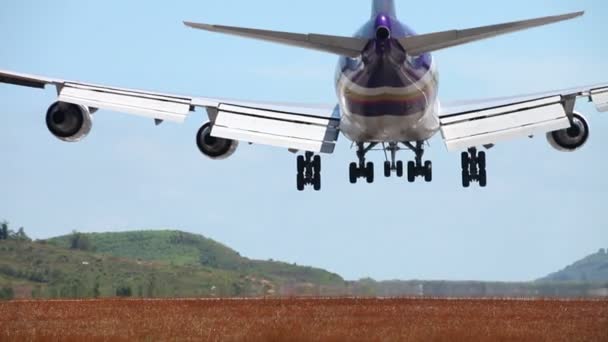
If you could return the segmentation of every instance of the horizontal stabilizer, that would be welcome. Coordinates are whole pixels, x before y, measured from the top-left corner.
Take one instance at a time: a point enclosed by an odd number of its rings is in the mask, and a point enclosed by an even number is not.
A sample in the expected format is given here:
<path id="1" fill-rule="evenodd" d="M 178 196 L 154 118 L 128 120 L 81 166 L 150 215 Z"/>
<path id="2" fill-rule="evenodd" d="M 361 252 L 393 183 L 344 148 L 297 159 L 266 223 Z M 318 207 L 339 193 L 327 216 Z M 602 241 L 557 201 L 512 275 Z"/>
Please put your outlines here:
<path id="1" fill-rule="evenodd" d="M 407 37 L 398 40 L 409 55 L 417 55 L 459 45 L 465 44 L 484 39 L 490 38 L 509 33 L 541 26 L 571 19 L 582 16 L 585 12 L 577 12 L 567 14 L 501 24 L 469 29 L 463 30 L 453 30 Z"/>
<path id="2" fill-rule="evenodd" d="M 326 52 L 344 56 L 357 57 L 361 54 L 368 42 L 368 40 L 356 38 L 313 34 L 302 34 L 274 31 L 235 27 L 205 24 L 188 22 L 184 22 L 185 25 L 192 28 L 250 38 L 289 45 Z"/>

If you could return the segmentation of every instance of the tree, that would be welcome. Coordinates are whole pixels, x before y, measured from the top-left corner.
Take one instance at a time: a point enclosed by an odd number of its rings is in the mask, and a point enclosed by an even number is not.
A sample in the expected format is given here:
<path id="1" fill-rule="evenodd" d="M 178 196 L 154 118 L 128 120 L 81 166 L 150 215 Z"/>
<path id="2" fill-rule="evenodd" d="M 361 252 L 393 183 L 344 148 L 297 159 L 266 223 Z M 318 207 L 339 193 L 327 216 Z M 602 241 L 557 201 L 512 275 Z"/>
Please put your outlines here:
<path id="1" fill-rule="evenodd" d="M 0 240 L 7 240 L 8 238 L 8 222 L 4 221 L 0 224 Z"/>
<path id="2" fill-rule="evenodd" d="M 122 285 L 124 286 L 119 286 L 116 290 L 116 296 L 121 297 L 131 297 L 132 295 L 132 290 L 130 286 Z"/>
<path id="3" fill-rule="evenodd" d="M 91 250 L 92 247 L 90 242 L 87 236 L 79 232 L 75 231 L 73 231 L 72 235 L 70 238 L 70 249 L 78 250 L 87 251 Z"/>
<path id="4" fill-rule="evenodd" d="M 2 287 L 0 290 L 0 300 L 10 300 L 14 298 L 14 292 L 12 288 L 13 287 Z"/>
<path id="5" fill-rule="evenodd" d="M 16 232 L 18 233 L 15 233 L 13 238 L 18 241 L 31 241 L 31 240 L 27 235 L 25 232 L 23 227 L 22 227 Z"/>

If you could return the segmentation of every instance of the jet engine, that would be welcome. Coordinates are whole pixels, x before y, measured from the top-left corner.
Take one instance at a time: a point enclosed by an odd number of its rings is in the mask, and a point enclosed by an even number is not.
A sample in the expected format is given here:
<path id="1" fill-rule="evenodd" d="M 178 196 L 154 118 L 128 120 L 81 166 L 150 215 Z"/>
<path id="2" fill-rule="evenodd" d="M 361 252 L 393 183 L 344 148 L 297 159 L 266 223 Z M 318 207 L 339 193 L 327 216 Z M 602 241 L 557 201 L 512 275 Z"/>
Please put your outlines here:
<path id="1" fill-rule="evenodd" d="M 90 110 L 84 106 L 63 102 L 56 102 L 48 108 L 46 119 L 46 123 L 49 130 L 54 136 L 63 141 L 70 142 L 78 142 L 88 135 L 92 127 L 92 118 Z"/>
<path id="2" fill-rule="evenodd" d="M 572 126 L 569 128 L 547 133 L 547 139 L 551 146 L 560 151 L 565 152 L 573 152 L 583 147 L 589 139 L 590 133 L 589 125 L 587 119 L 579 113 L 574 112 L 572 120 Z"/>
<path id="3" fill-rule="evenodd" d="M 211 135 L 212 125 L 209 122 L 201 127 L 196 136 L 196 142 L 199 149 L 205 156 L 215 160 L 221 160 L 226 159 L 234 154 L 238 146 L 238 141 L 214 137 Z"/>

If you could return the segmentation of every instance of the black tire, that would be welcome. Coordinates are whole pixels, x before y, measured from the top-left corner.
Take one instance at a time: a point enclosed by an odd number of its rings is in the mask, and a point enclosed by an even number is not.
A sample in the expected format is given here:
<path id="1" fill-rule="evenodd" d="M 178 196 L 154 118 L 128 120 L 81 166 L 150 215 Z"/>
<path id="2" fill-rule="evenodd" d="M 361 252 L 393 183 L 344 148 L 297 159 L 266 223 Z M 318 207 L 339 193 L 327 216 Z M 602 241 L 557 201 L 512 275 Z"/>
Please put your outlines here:
<path id="1" fill-rule="evenodd" d="M 320 191 L 321 189 L 321 174 L 319 173 L 315 173 L 315 174 L 313 177 L 313 187 L 315 191 Z"/>
<path id="2" fill-rule="evenodd" d="M 297 159 L 297 172 L 299 173 L 303 173 L 305 168 L 305 164 L 306 164 L 304 156 L 298 156 Z"/>
<path id="3" fill-rule="evenodd" d="M 425 180 L 427 182 L 432 182 L 433 177 L 433 173 L 432 162 L 430 161 L 426 161 L 424 166 Z"/>
<path id="4" fill-rule="evenodd" d="M 403 177 L 404 173 L 404 165 L 402 161 L 398 161 L 396 166 L 397 168 L 396 173 L 399 178 Z"/>
<path id="5" fill-rule="evenodd" d="M 416 174 L 416 166 L 414 162 L 413 161 L 409 161 L 411 162 L 408 162 L 408 170 L 407 174 L 408 182 L 412 183 L 415 182 Z"/>
<path id="6" fill-rule="evenodd" d="M 483 152 L 479 152 L 478 157 L 478 165 L 480 170 L 486 170 L 486 153 L 482 151 Z"/>
<path id="7" fill-rule="evenodd" d="M 367 183 L 371 184 L 372 183 L 374 182 L 374 164 L 370 162 L 368 162 L 366 166 L 366 177 Z"/>
<path id="8" fill-rule="evenodd" d="M 305 186 L 304 181 L 304 177 L 303 173 L 298 173 L 297 176 L 297 187 L 298 191 L 303 191 Z"/>
<path id="9" fill-rule="evenodd" d="M 316 173 L 320 173 L 321 171 L 321 157 L 317 155 L 315 155 L 313 159 L 313 167 Z"/>
<path id="10" fill-rule="evenodd" d="M 389 178 L 391 175 L 391 163 L 388 161 L 387 160 L 384 164 L 384 173 L 385 177 Z"/>
<path id="11" fill-rule="evenodd" d="M 469 156 L 467 152 L 462 152 L 461 157 L 461 166 L 462 170 L 468 170 L 469 168 L 469 163 L 470 161 Z"/>
<path id="12" fill-rule="evenodd" d="M 351 163 L 349 169 L 349 179 L 351 184 L 355 184 L 357 183 L 358 175 L 358 168 L 356 163 Z"/>
<path id="13" fill-rule="evenodd" d="M 470 176 L 468 172 L 469 171 L 463 170 L 462 173 L 462 184 L 464 188 L 469 188 L 471 183 Z"/>
<path id="14" fill-rule="evenodd" d="M 479 183 L 480 187 L 485 188 L 487 185 L 487 173 L 485 169 L 481 169 L 479 175 Z"/>

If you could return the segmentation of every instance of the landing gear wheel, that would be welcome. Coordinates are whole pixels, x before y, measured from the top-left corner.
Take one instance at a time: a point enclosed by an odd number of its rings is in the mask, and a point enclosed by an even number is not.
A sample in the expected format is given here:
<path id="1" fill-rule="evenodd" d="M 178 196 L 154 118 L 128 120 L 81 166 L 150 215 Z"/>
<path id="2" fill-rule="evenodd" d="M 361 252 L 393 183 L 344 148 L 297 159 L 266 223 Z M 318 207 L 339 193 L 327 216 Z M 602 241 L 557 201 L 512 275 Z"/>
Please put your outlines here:
<path id="1" fill-rule="evenodd" d="M 480 151 L 477 158 L 478 160 L 478 166 L 480 170 L 486 170 L 486 154 L 484 151 Z"/>
<path id="2" fill-rule="evenodd" d="M 365 171 L 367 184 L 368 183 L 370 183 L 370 184 L 374 182 L 374 164 L 370 162 L 368 163 L 367 163 Z"/>
<path id="3" fill-rule="evenodd" d="M 297 167 L 298 173 L 303 173 L 306 166 L 306 164 L 304 156 L 298 156 L 297 159 Z"/>
<path id="4" fill-rule="evenodd" d="M 384 173 L 385 177 L 389 178 L 391 175 L 392 170 L 391 169 L 391 163 L 388 161 L 387 160 L 384 164 Z"/>
<path id="5" fill-rule="evenodd" d="M 407 174 L 408 182 L 412 183 L 415 182 L 416 174 L 416 167 L 415 162 L 411 161 L 409 162 L 408 163 L 408 170 Z"/>
<path id="6" fill-rule="evenodd" d="M 432 175 L 433 177 L 432 170 L 432 162 L 430 161 L 426 161 L 424 167 L 424 173 L 425 181 L 428 182 L 432 182 Z"/>
<path id="7" fill-rule="evenodd" d="M 469 157 L 467 152 L 463 152 L 461 155 L 461 164 L 462 170 L 468 170 L 469 164 L 470 162 Z"/>
<path id="8" fill-rule="evenodd" d="M 313 187 L 315 191 L 320 191 L 321 189 L 321 174 L 319 173 L 315 173 L 315 174 L 313 177 Z"/>
<path id="9" fill-rule="evenodd" d="M 297 190 L 299 191 L 303 191 L 305 187 L 304 176 L 302 173 L 298 173 L 297 176 Z"/>
<path id="10" fill-rule="evenodd" d="M 313 159 L 313 168 L 314 168 L 316 173 L 320 173 L 321 171 L 321 157 L 317 155 L 315 155 Z"/>
<path id="11" fill-rule="evenodd" d="M 484 169 L 482 169 L 479 174 L 479 183 L 480 187 L 485 188 L 487 185 L 487 171 Z"/>
<path id="12" fill-rule="evenodd" d="M 470 176 L 468 172 L 469 171 L 463 170 L 462 173 L 462 184 L 464 188 L 469 188 L 470 186 Z"/>
<path id="13" fill-rule="evenodd" d="M 402 161 L 398 161 L 396 164 L 396 173 L 399 178 L 403 177 L 404 173 L 404 165 Z"/>
<path id="14" fill-rule="evenodd" d="M 359 177 L 358 173 L 358 169 L 357 164 L 353 162 L 353 163 L 350 164 L 349 171 L 349 179 L 351 184 L 356 184 Z"/>

